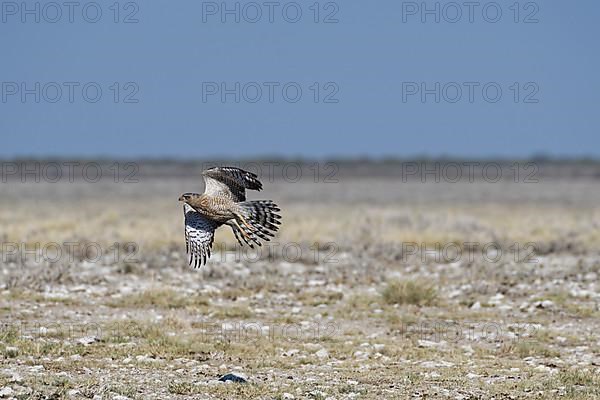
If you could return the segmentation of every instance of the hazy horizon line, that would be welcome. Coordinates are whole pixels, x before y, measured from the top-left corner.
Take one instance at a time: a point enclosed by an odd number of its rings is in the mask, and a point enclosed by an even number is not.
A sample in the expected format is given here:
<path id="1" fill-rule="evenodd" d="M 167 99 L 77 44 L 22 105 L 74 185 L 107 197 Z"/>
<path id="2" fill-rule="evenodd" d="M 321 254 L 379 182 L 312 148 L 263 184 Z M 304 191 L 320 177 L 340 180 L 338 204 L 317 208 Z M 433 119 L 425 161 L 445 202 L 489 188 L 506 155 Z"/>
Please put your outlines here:
<path id="1" fill-rule="evenodd" d="M 469 161 L 473 162 L 482 161 L 492 161 L 503 162 L 520 161 L 562 163 L 600 163 L 600 156 L 561 156 L 539 153 L 525 157 L 521 156 L 476 156 L 426 155 L 400 156 L 385 156 L 355 155 L 343 156 L 335 155 L 319 157 L 263 155 L 234 157 L 228 156 L 184 157 L 162 156 L 116 156 L 99 155 L 95 156 L 69 156 L 65 155 L 55 156 L 51 155 L 45 156 L 28 156 L 0 157 L 0 162 L 25 162 L 29 161 L 42 162 L 71 161 L 98 161 L 102 162 L 115 161 L 135 161 L 144 163 L 178 163 L 221 162 L 295 162 L 306 163 L 318 161 L 325 161 L 347 163 L 391 163 L 423 161 L 439 162 L 444 161 L 448 162 Z"/>

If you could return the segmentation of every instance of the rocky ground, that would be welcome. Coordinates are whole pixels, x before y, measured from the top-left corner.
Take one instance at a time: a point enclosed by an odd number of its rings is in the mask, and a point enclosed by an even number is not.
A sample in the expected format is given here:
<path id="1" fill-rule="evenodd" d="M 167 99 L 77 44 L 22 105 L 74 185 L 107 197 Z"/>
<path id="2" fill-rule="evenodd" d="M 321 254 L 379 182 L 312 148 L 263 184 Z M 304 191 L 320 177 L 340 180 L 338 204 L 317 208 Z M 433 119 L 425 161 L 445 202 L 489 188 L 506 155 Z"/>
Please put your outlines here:
<path id="1" fill-rule="evenodd" d="M 275 242 L 255 253 L 239 249 L 223 227 L 217 235 L 216 253 L 206 267 L 197 272 L 186 267 L 181 210 L 175 199 L 184 191 L 202 190 L 198 179 L 145 176 L 138 183 L 125 184 L 112 182 L 5 183 L 0 198 L 0 235 L 3 244 L 0 283 L 0 398 L 33 399 L 407 399 L 594 399 L 600 397 L 600 235 L 600 190 L 594 178 L 547 178 L 533 185 L 510 182 L 443 183 L 404 182 L 393 177 L 345 177 L 334 183 L 277 179 L 265 184 L 265 191 L 250 198 L 273 198 L 282 206 L 285 224 Z M 246 382 L 223 382 L 218 379 L 231 373 Z"/>

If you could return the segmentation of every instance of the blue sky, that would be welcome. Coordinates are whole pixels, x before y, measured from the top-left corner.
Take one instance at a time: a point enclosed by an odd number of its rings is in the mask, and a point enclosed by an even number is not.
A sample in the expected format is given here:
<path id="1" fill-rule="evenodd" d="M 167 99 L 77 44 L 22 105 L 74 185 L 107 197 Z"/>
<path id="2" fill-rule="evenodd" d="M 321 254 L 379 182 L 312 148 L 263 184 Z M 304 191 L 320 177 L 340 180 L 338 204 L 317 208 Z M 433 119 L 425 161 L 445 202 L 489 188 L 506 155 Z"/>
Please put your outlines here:
<path id="1" fill-rule="evenodd" d="M 183 1 L 119 2 L 118 13 L 113 1 L 75 2 L 72 10 L 61 2 L 3 2 L 0 24 L 0 79 L 2 91 L 0 101 L 0 157 L 35 156 L 182 157 L 250 157 L 258 155 L 323 157 L 332 156 L 388 156 L 525 157 L 533 154 L 600 157 L 600 53 L 598 49 L 600 2 L 582 0 L 572 4 L 556 1 L 532 2 L 474 2 L 472 10 L 459 2 L 426 2 L 427 12 L 420 2 L 384 1 L 292 2 L 226 2 L 227 14 L 222 2 Z"/>

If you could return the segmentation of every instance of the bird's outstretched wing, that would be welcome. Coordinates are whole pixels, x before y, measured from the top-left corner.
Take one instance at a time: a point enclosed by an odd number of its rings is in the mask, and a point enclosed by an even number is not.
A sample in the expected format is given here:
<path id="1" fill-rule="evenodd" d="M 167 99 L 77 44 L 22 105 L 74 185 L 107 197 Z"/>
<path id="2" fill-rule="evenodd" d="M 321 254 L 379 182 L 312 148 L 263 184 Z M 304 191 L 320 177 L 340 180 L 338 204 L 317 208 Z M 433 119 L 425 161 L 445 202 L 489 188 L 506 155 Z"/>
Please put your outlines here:
<path id="1" fill-rule="evenodd" d="M 256 174 L 234 167 L 215 167 L 202 172 L 206 185 L 205 194 L 212 196 L 225 196 L 235 202 L 246 201 L 245 189 L 255 190 L 260 191 L 262 188 L 262 184 L 258 179 Z"/>
<path id="2" fill-rule="evenodd" d="M 206 262 L 211 255 L 211 249 L 214 238 L 214 232 L 219 225 L 218 223 L 207 218 L 197 212 L 188 204 L 184 204 L 185 228 L 186 252 L 188 256 L 188 262 L 191 267 L 196 269 L 207 263 Z"/>

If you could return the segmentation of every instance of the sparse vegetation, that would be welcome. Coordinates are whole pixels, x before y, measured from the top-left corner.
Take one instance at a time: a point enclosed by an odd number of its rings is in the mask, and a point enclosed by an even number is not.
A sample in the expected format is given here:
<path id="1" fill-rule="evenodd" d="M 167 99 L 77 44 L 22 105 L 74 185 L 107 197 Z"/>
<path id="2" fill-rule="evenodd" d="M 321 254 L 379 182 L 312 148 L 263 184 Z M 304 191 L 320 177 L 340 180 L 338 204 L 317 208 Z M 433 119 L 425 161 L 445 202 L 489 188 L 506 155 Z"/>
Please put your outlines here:
<path id="1" fill-rule="evenodd" d="M 98 262 L 85 261 L 84 255 L 50 264 L 22 263 L 13 255 L 0 267 L 0 357 L 2 365 L 0 388 L 10 387 L 16 399 L 111 398 L 122 396 L 133 400 L 205 398 L 210 399 L 367 399 L 400 398 L 599 399 L 600 309 L 597 293 L 600 198 L 597 182 L 558 182 L 527 186 L 477 185 L 430 186 L 378 178 L 349 180 L 336 185 L 274 183 L 268 187 L 285 212 L 284 227 L 260 260 L 253 261 L 227 253 L 219 254 L 202 269 L 194 272 L 186 266 L 180 209 L 172 197 L 199 182 L 185 178 L 118 186 L 68 184 L 37 202 L 29 193 L 38 187 L 6 186 L 0 201 L 0 235 L 3 241 L 99 243 L 108 250 L 118 241 L 123 256 L 129 255 L 124 244 L 131 240 L 140 246 L 132 260 L 112 260 L 110 255 Z M 425 243 L 429 250 L 446 241 L 465 251 L 464 242 L 479 242 L 470 261 L 465 253 L 459 261 L 435 260 L 403 249 L 403 243 Z M 536 263 L 523 262 L 524 246 L 515 262 L 514 243 L 539 242 L 541 250 Z M 505 257 L 495 264 L 480 257 L 484 243 L 499 242 Z M 223 228 L 215 238 L 224 250 L 237 251 L 235 239 Z M 220 383 L 219 376 L 236 371 L 248 376 L 248 384 Z M 285 243 L 297 243 L 305 254 L 288 260 L 280 252 Z"/>
<path id="2" fill-rule="evenodd" d="M 423 306 L 429 306 L 434 304 L 437 299 L 437 291 L 431 284 L 423 281 L 409 280 L 404 281 L 400 280 L 396 280 L 388 283 L 383 291 L 382 296 L 386 303 L 391 304 L 405 304 Z"/>
<path id="3" fill-rule="evenodd" d="M 187 294 L 181 293 L 169 288 L 156 288 L 143 291 L 142 293 L 130 294 L 108 302 L 108 305 L 115 308 L 143 308 L 147 307 L 170 308 L 201 307 L 209 305 L 209 300 L 203 296 L 195 294 Z"/>
<path id="4" fill-rule="evenodd" d="M 186 395 L 199 394 L 200 392 L 196 386 L 189 382 L 171 382 L 168 387 L 169 393 L 173 394 L 182 395 Z"/>

